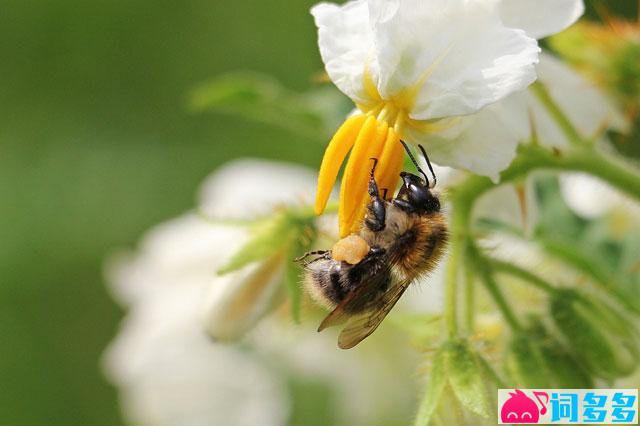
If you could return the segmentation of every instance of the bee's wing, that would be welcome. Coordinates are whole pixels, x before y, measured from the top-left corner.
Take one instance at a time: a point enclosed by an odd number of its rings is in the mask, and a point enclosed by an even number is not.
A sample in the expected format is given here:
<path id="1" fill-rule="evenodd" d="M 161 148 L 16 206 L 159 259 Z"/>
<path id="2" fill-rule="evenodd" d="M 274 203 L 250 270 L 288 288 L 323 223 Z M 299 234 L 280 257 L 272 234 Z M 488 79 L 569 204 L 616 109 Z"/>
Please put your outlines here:
<path id="1" fill-rule="evenodd" d="M 365 305 L 372 298 L 371 294 L 387 284 L 384 282 L 390 279 L 389 272 L 389 266 L 384 267 L 359 287 L 353 290 L 346 295 L 344 299 L 332 312 L 327 315 L 318 328 L 318 333 L 326 328 L 343 324 L 350 318 L 351 318 L 356 307 Z"/>
<path id="2" fill-rule="evenodd" d="M 350 318 L 346 326 L 342 331 L 338 339 L 338 346 L 343 349 L 348 349 L 354 347 L 364 339 L 374 332 L 383 320 L 395 305 L 411 282 L 409 279 L 401 281 L 384 293 L 374 308 L 362 314 Z"/>
<path id="3" fill-rule="evenodd" d="M 326 316 L 319 326 L 317 331 L 320 332 L 329 327 L 335 326 L 343 324 L 348 320 L 349 316 L 345 310 L 345 306 L 347 306 L 355 296 L 356 292 L 352 290 L 345 298 L 336 308 Z"/>

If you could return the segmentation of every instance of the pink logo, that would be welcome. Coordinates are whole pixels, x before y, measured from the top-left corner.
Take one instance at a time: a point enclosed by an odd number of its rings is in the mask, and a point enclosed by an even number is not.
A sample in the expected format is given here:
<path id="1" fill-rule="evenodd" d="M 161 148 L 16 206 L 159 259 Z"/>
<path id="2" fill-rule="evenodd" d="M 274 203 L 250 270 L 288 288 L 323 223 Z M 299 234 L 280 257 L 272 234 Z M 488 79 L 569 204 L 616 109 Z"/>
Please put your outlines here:
<path id="1" fill-rule="evenodd" d="M 533 393 L 540 406 L 540 411 L 538 405 L 521 390 L 516 389 L 515 392 L 509 392 L 510 397 L 503 405 L 501 409 L 501 421 L 504 423 L 521 424 L 525 423 L 532 424 L 538 423 L 539 417 L 547 412 L 546 404 L 548 403 L 549 397 L 548 393 L 534 391 Z M 545 398 L 544 404 L 541 400 L 541 397 Z"/>

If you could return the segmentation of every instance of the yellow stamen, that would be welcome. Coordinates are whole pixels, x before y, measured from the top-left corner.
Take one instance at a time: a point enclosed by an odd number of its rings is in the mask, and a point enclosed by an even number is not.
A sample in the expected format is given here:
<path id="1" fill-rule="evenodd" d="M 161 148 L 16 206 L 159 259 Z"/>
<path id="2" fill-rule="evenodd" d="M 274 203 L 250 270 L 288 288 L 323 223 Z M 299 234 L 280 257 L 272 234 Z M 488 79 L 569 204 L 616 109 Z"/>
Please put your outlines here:
<path id="1" fill-rule="evenodd" d="M 385 188 L 388 190 L 388 196 L 394 197 L 393 195 L 399 179 L 399 174 L 402 169 L 404 161 L 404 149 L 400 142 L 400 136 L 392 129 L 390 129 L 385 146 L 385 148 L 381 156 L 381 162 L 384 161 L 385 167 L 381 169 L 382 173 L 379 178 L 376 174 L 378 185 L 381 190 Z"/>
<path id="2" fill-rule="evenodd" d="M 382 195 L 383 189 L 387 189 L 387 197 L 393 196 L 395 189 L 403 163 L 403 148 L 400 143 L 400 139 L 393 128 L 389 128 L 382 150 L 378 158 L 378 162 L 375 173 L 375 178 L 380 192 Z M 358 232 L 361 222 L 365 215 L 367 206 L 369 202 L 369 196 L 367 192 L 364 192 L 360 204 L 358 211 L 351 224 L 350 231 L 354 233 Z"/>
<path id="3" fill-rule="evenodd" d="M 357 138 L 346 167 L 341 186 L 339 215 L 340 233 L 343 237 L 349 234 L 353 223 L 355 221 L 358 209 L 367 193 L 368 179 L 372 163 L 368 158 L 378 158 L 386 139 L 388 127 L 385 122 L 377 122 L 374 117 L 369 116 Z"/>
<path id="4" fill-rule="evenodd" d="M 393 196 L 397 185 L 404 158 L 404 151 L 400 142 L 405 128 L 411 128 L 421 133 L 431 133 L 443 130 L 457 123 L 456 119 L 424 121 L 411 119 L 410 114 L 420 90 L 429 78 L 436 67 L 449 51 L 447 48 L 419 77 L 415 83 L 387 99 L 383 99 L 371 74 L 366 65 L 363 76 L 363 85 L 366 100 L 356 106 L 366 114 L 350 118 L 341 127 L 331 141 L 325 153 L 321 166 L 315 208 L 316 214 L 320 214 L 324 209 L 339 170 L 348 151 L 352 150 L 344 172 L 340 192 L 339 217 L 340 234 L 343 238 L 350 233 L 359 231 L 361 221 L 365 215 L 369 198 L 367 189 L 372 162 L 368 158 L 378 158 L 378 163 L 375 174 L 376 181 L 380 190 L 387 189 L 389 198 Z"/>
<path id="5" fill-rule="evenodd" d="M 367 117 L 364 115 L 357 115 L 347 119 L 338 130 L 327 147 L 320 167 L 315 206 L 315 213 L 318 215 L 324 211 L 333 186 L 337 177 L 338 172 L 347 154 L 354 144 L 356 139 L 361 131 Z"/>

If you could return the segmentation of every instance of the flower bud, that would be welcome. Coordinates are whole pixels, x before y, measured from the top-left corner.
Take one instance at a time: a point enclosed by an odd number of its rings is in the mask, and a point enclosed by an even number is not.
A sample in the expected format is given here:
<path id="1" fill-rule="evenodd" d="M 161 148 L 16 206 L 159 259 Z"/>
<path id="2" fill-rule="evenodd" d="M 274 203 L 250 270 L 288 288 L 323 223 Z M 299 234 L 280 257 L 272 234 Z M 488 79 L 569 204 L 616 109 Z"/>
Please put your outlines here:
<path id="1" fill-rule="evenodd" d="M 506 367 L 508 374 L 512 380 L 511 384 L 515 387 L 528 388 L 551 388 L 551 376 L 541 350 L 539 343 L 523 332 L 518 334 L 513 338 L 506 355 Z"/>
<path id="2" fill-rule="evenodd" d="M 315 228 L 312 216 L 298 215 L 295 210 L 280 209 L 268 217 L 255 221 L 249 228 L 249 239 L 219 270 L 205 304 L 204 320 L 207 331 L 215 340 L 232 341 L 240 338 L 248 331 L 264 316 L 284 300 L 285 288 L 289 292 L 294 319 L 298 319 L 300 303 L 300 291 L 297 266 L 290 260 L 304 251 L 315 238 Z"/>
<path id="3" fill-rule="evenodd" d="M 283 291 L 282 284 L 284 265 L 284 256 L 279 252 L 264 260 L 247 265 L 241 269 L 215 278 L 205 302 L 204 321 L 206 329 L 213 339 L 224 341 L 233 341 L 239 339 L 248 331 L 266 314 L 283 300 Z"/>
<path id="4" fill-rule="evenodd" d="M 467 342 L 462 340 L 456 340 L 445 343 L 436 354 L 433 362 L 426 393 L 420 406 L 415 425 L 430 425 L 433 417 L 435 424 L 483 424 L 486 419 L 493 419 L 492 407 L 494 406 L 492 396 L 495 392 L 496 386 L 483 368 L 478 354 L 474 352 Z"/>
<path id="5" fill-rule="evenodd" d="M 614 314 L 611 310 L 603 305 L 597 304 L 573 290 L 565 290 L 559 292 L 552 297 L 550 309 L 556 325 L 570 345 L 577 359 L 581 361 L 590 372 L 596 376 L 610 380 L 629 374 L 637 364 L 637 343 L 629 331 L 624 329 L 624 324 L 619 324 L 613 327 L 611 318 Z"/>
<path id="6" fill-rule="evenodd" d="M 507 371 L 513 382 L 509 384 L 514 387 L 529 388 L 564 388 L 568 389 L 583 388 L 591 388 L 594 384 L 589 374 L 580 363 L 563 344 L 552 336 L 547 336 L 542 340 L 530 334 L 524 333 L 515 337 L 507 353 L 506 360 Z"/>

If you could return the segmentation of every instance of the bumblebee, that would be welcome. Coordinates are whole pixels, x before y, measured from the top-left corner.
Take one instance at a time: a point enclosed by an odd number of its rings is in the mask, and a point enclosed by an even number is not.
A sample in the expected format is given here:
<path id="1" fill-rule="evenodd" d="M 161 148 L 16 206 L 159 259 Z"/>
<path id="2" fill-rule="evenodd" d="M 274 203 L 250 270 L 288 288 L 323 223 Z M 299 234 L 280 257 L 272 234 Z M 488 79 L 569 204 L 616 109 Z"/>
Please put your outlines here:
<path id="1" fill-rule="evenodd" d="M 310 252 L 297 259 L 304 266 L 304 283 L 306 289 L 313 299 L 332 310 L 319 326 L 318 332 L 330 327 L 347 323 L 338 338 L 338 346 L 343 349 L 351 348 L 373 333 L 412 282 L 432 271 L 444 253 L 448 238 L 447 227 L 438 196 L 432 191 L 436 183 L 436 178 L 424 148 L 419 146 L 433 178 L 431 185 L 426 174 L 419 166 L 406 144 L 401 141 L 410 158 L 422 177 L 408 172 L 399 173 L 403 183 L 394 199 L 386 200 L 386 190 L 381 198 L 374 176 L 377 160 L 372 158 L 373 162 L 368 188 L 370 199 L 359 233 L 351 235 L 337 242 L 332 249 Z M 311 255 L 316 258 L 307 260 Z"/>

